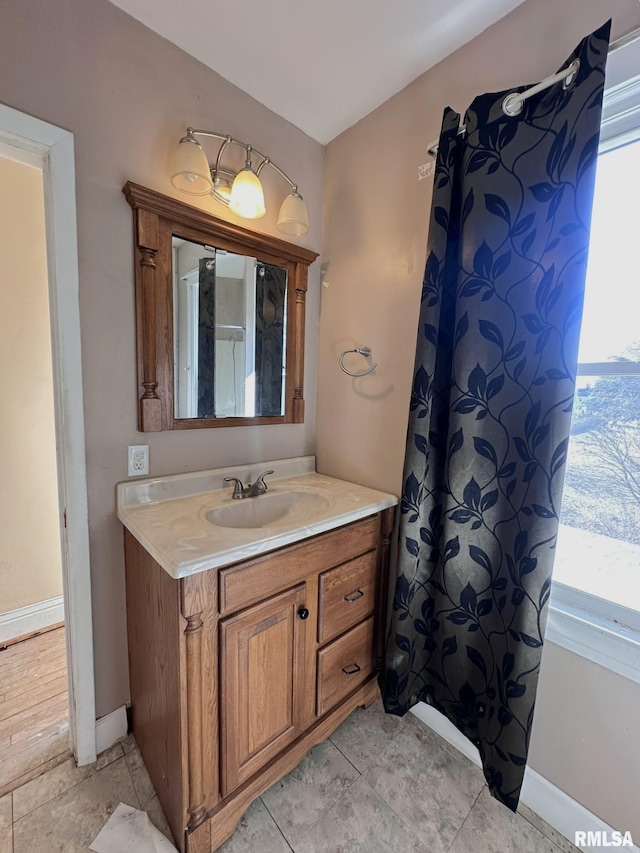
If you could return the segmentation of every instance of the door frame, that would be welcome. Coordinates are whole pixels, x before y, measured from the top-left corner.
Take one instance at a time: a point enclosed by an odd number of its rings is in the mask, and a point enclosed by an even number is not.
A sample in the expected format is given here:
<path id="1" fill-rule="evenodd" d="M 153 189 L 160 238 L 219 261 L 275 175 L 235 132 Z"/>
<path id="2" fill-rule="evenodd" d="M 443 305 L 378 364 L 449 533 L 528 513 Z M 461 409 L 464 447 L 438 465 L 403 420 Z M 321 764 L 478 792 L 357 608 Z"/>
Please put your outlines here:
<path id="1" fill-rule="evenodd" d="M 4 105 L 0 104 L 0 142 L 16 151 L 16 158 L 32 164 L 36 157 L 42 166 L 43 175 L 50 312 L 51 320 L 53 377 L 59 499 L 59 511 L 69 691 L 69 711 L 71 748 L 79 765 L 92 763 L 96 758 L 96 726 L 90 562 L 80 326 L 74 151 L 74 137 L 70 132 Z"/>

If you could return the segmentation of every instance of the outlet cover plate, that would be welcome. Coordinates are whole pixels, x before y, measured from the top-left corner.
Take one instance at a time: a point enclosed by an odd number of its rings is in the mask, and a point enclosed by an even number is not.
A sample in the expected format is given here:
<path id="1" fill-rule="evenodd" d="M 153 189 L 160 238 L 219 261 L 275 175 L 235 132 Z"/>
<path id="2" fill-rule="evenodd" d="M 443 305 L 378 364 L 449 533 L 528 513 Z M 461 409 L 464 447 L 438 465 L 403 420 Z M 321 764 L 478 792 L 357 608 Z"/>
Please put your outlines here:
<path id="1" fill-rule="evenodd" d="M 128 476 L 149 476 L 149 445 L 136 445 L 134 446 L 128 446 Z"/>

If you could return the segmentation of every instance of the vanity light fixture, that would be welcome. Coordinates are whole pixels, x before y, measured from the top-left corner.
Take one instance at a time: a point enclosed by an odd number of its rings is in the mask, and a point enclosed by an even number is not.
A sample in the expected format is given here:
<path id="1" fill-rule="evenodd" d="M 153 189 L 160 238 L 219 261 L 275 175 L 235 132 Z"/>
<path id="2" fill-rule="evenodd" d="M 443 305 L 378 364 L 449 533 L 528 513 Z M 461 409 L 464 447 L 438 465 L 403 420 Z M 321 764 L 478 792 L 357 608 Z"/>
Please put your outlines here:
<path id="1" fill-rule="evenodd" d="M 255 150 L 249 145 L 229 136 L 209 131 L 187 128 L 187 133 L 180 141 L 171 159 L 170 176 L 172 185 L 183 192 L 195 195 L 212 195 L 220 203 L 228 207 L 235 213 L 243 218 L 256 219 L 265 215 L 266 209 L 260 175 L 265 166 L 271 166 L 290 185 L 290 191 L 283 201 L 278 215 L 277 226 L 280 231 L 289 235 L 300 236 L 308 233 L 308 215 L 306 206 L 296 184 L 268 157 Z M 245 149 L 245 166 L 237 173 L 227 166 L 222 165 L 223 154 L 230 145 L 236 145 Z M 196 136 L 213 138 L 221 141 L 214 164 L 210 164 Z M 252 162 L 253 155 L 261 159 L 255 170 Z"/>

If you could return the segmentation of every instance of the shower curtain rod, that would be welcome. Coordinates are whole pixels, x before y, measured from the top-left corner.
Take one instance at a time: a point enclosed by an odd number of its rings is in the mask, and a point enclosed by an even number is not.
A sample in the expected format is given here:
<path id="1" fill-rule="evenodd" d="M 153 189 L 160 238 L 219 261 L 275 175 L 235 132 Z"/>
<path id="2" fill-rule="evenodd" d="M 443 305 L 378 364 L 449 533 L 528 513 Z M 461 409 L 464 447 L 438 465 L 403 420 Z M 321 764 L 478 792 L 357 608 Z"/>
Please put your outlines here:
<path id="1" fill-rule="evenodd" d="M 580 65 L 579 60 L 576 59 L 565 68 L 521 93 L 513 92 L 506 96 L 502 104 L 503 112 L 507 115 L 512 117 L 518 115 L 522 110 L 525 100 L 563 80 L 565 88 L 571 85 L 577 75 Z M 640 39 L 640 27 L 611 43 L 609 47 L 608 53 L 614 52 Z M 427 153 L 432 157 L 436 157 L 438 148 L 438 141 L 437 139 L 428 144 Z M 466 125 L 462 124 L 458 130 L 458 136 L 466 133 Z"/>
<path id="2" fill-rule="evenodd" d="M 512 92 L 505 97 L 502 104 L 502 110 L 508 117 L 515 117 L 521 112 L 527 99 L 551 87 L 557 83 L 563 81 L 564 88 L 568 88 L 576 78 L 581 63 L 576 59 L 565 68 L 522 92 Z M 438 144 L 437 138 L 427 147 L 427 153 L 434 158 L 437 154 Z M 462 124 L 458 130 L 458 136 L 466 133 L 466 125 Z"/>

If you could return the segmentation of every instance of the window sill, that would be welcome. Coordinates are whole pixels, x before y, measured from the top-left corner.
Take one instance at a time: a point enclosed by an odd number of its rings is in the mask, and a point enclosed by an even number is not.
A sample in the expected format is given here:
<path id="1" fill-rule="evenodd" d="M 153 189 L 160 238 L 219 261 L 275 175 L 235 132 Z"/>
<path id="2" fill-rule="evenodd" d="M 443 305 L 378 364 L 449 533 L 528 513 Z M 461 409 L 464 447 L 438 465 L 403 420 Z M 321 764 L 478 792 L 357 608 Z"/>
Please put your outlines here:
<path id="1" fill-rule="evenodd" d="M 550 606 L 545 639 L 640 684 L 640 613 L 554 581 L 551 592 Z"/>

